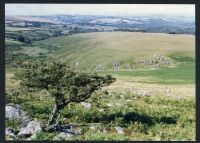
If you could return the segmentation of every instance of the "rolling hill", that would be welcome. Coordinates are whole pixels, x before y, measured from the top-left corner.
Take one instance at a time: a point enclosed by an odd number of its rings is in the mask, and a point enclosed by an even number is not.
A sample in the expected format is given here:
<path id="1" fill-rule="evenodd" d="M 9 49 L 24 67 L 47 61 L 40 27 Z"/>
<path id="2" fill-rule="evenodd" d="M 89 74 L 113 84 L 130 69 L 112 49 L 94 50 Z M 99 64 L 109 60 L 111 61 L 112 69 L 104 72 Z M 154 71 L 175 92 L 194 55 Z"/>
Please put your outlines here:
<path id="1" fill-rule="evenodd" d="M 59 45 L 63 46 L 63 48 L 56 50 L 53 54 L 53 58 L 60 61 L 68 63 L 72 66 L 76 65 L 82 69 L 95 69 L 98 65 L 102 65 L 107 68 L 111 68 L 113 63 L 120 63 L 121 66 L 139 61 L 148 59 L 155 55 L 162 55 L 168 57 L 174 54 L 194 58 L 195 54 L 195 37 L 191 35 L 183 35 L 167 34 L 155 33 L 123 32 L 98 32 L 94 33 L 89 33 L 77 34 L 70 36 L 55 37 L 43 40 L 36 43 L 42 44 Z"/>

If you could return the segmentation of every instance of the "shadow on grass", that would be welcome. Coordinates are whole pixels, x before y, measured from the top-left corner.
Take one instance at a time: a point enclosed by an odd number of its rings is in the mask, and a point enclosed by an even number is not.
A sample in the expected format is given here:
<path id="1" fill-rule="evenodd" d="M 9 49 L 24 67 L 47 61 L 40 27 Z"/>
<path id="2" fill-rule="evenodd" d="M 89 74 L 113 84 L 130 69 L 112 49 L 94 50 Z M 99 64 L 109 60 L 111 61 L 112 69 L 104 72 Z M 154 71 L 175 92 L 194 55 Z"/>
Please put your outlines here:
<path id="1" fill-rule="evenodd" d="M 175 118 L 171 117 L 160 117 L 162 118 L 155 117 L 151 117 L 146 115 L 142 115 L 134 112 L 129 112 L 125 114 L 124 117 L 124 122 L 141 122 L 142 124 L 146 124 L 150 126 L 155 124 L 157 123 L 172 124 L 176 124 L 177 122 L 177 120 Z"/>
<path id="2" fill-rule="evenodd" d="M 177 119 L 176 119 L 172 117 L 160 117 L 162 118 L 155 117 L 151 117 L 147 115 L 144 115 L 133 112 L 128 112 L 124 114 L 120 112 L 116 113 L 108 114 L 104 114 L 99 118 L 94 121 L 104 122 L 102 123 L 108 123 L 112 121 L 114 121 L 118 118 L 121 118 L 122 119 L 121 123 L 123 124 L 127 124 L 131 122 L 139 122 L 143 124 L 147 124 L 145 125 L 150 126 L 157 124 L 157 123 L 170 124 L 175 124 L 177 123 Z M 89 121 L 92 121 L 92 118 L 90 118 L 91 120 Z M 93 118 L 94 120 L 94 117 Z"/>
<path id="3" fill-rule="evenodd" d="M 129 112 L 125 114 L 123 118 L 123 122 L 125 123 L 134 122 L 141 122 L 142 124 L 146 124 L 150 126 L 154 124 L 154 119 L 153 118 L 146 115 L 141 115 L 137 113 L 133 112 Z"/>

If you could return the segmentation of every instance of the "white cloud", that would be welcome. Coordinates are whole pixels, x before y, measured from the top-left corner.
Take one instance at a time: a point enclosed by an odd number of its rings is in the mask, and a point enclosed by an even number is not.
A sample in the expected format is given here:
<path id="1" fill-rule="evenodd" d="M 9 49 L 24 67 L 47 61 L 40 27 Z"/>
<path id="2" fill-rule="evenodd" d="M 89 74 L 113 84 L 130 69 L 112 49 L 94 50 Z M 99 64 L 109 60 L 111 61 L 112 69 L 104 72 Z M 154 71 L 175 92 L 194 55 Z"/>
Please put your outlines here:
<path id="1" fill-rule="evenodd" d="M 188 16 L 195 16 L 195 5 L 172 4 L 161 4 L 163 5 L 157 4 L 6 4 L 5 7 L 5 14 L 8 15 L 43 15 L 64 14 L 68 14 L 99 15 L 169 15 Z"/>

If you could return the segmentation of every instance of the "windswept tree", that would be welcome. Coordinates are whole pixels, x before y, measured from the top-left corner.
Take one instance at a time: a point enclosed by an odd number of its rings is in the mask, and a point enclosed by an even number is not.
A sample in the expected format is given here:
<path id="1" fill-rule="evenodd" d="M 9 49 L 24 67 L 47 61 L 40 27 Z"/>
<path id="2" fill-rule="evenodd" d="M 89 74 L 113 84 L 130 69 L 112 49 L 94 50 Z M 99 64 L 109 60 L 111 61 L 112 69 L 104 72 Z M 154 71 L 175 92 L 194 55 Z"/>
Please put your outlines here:
<path id="1" fill-rule="evenodd" d="M 36 62 L 29 62 L 25 63 L 22 65 L 22 69 L 18 72 L 17 71 L 16 75 L 20 81 L 21 86 L 31 91 L 45 90 L 55 99 L 55 103 L 53 107 L 52 113 L 49 117 L 49 119 L 46 128 L 47 130 L 54 126 L 59 117 L 59 111 L 66 107 L 70 102 L 74 102 L 78 103 L 90 98 L 91 94 L 105 86 L 109 85 L 110 84 L 116 80 L 109 75 L 107 76 L 100 76 L 95 73 L 91 73 L 79 72 L 75 71 L 65 64 L 58 62 L 56 62 L 34 61 Z"/>

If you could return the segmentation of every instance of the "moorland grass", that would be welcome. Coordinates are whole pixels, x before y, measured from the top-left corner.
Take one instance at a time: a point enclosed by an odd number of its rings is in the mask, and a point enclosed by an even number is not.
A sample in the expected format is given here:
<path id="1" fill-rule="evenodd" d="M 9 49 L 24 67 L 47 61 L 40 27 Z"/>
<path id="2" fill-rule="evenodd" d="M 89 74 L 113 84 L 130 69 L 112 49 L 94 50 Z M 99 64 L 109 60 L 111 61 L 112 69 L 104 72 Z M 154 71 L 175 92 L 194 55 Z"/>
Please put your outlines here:
<path id="1" fill-rule="evenodd" d="M 195 44 L 193 36 L 181 35 L 175 35 L 156 33 L 119 32 L 118 32 L 96 32 L 90 33 L 77 34 L 70 36 L 63 36 L 55 37 L 40 41 L 35 42 L 39 44 L 62 45 L 63 48 L 56 50 L 53 54 L 55 59 L 69 64 L 74 67 L 76 62 L 80 62 L 77 68 L 84 69 L 95 69 L 96 66 L 100 64 L 106 67 L 110 68 L 113 62 L 119 62 L 125 65 L 136 60 L 143 60 L 153 56 L 153 55 L 158 54 L 165 55 L 165 56 L 176 53 L 180 53 L 186 56 L 194 57 Z"/>
<path id="2" fill-rule="evenodd" d="M 172 85 L 181 84 L 194 84 L 195 82 L 195 63 L 193 62 L 185 62 L 187 63 L 182 63 L 172 68 L 163 68 L 151 70 L 151 69 L 142 70 L 124 71 L 102 71 L 99 73 L 108 74 L 112 74 L 120 76 L 124 76 L 133 77 L 137 76 L 146 77 L 150 77 L 152 78 L 151 81 L 145 81 L 149 83 L 168 84 L 174 84 Z M 191 60 L 189 57 L 188 60 Z M 144 80 L 143 82 L 145 82 Z"/>
<path id="3" fill-rule="evenodd" d="M 110 95 L 101 92 L 93 94 L 91 98 L 86 101 L 92 103 L 92 109 L 84 109 L 81 104 L 72 103 L 64 109 L 61 113 L 60 124 L 71 124 L 76 125 L 76 128 L 81 129 L 82 133 L 76 136 L 71 140 L 156 140 L 194 140 L 195 136 L 195 102 L 193 97 L 186 99 L 178 99 L 169 97 L 151 96 L 141 97 L 137 95 L 129 93 L 124 93 L 124 94 L 115 92 Z M 46 96 L 42 97 L 42 94 L 38 94 L 33 96 L 27 95 L 20 96 L 16 103 L 22 106 L 32 118 L 36 118 L 41 121 L 45 122 L 47 120 L 53 102 L 50 96 L 48 100 Z M 36 139 L 43 140 L 48 138 L 50 141 L 56 133 L 41 132 Z M 122 126 L 125 130 L 125 135 L 119 135 L 114 128 L 116 126 Z M 12 125 L 12 127 L 16 127 L 12 124 L 16 122 L 6 121 L 8 125 Z M 112 103 L 114 107 L 109 107 L 105 104 Z M 94 129 L 89 128 L 92 126 L 98 127 Z M 126 102 L 127 99 L 131 100 L 131 102 Z M 24 102 L 19 102 L 21 98 Z M 99 109 L 104 109 L 104 111 L 99 111 Z M 14 101 L 9 98 L 10 102 Z M 98 123 L 98 126 L 94 125 Z M 125 98 L 128 94 L 129 96 Z"/>

